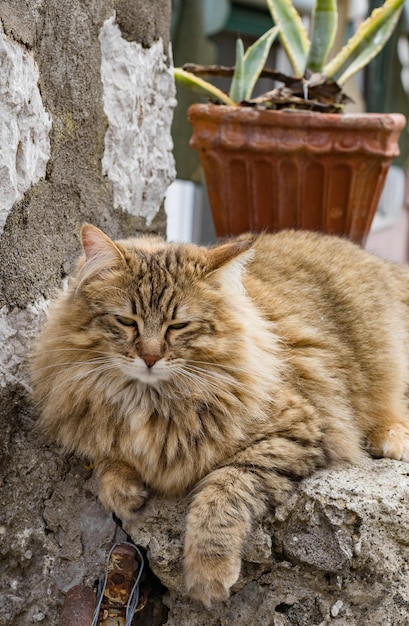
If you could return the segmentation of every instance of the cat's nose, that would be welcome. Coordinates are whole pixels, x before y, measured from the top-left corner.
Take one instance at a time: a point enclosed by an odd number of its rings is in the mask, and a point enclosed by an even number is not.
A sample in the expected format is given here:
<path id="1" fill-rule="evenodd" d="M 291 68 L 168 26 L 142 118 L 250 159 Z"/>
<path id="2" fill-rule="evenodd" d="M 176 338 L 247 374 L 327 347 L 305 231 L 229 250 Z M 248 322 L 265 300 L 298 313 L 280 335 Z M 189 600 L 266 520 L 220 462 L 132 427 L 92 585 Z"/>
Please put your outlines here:
<path id="1" fill-rule="evenodd" d="M 158 360 L 160 360 L 161 356 L 157 354 L 144 354 L 139 356 L 143 359 L 147 366 L 149 368 L 153 367 Z"/>

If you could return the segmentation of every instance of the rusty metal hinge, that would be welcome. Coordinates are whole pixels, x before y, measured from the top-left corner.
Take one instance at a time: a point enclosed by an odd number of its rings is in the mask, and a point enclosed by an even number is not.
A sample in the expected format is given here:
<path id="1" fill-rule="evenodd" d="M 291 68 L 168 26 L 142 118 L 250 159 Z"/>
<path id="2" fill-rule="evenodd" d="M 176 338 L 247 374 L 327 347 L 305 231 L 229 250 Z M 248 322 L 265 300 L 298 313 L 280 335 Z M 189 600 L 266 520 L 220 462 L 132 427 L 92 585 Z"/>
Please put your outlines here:
<path id="1" fill-rule="evenodd" d="M 128 542 L 121 542 L 114 545 L 108 552 L 105 576 L 101 579 L 97 595 L 97 603 L 92 626 L 131 626 L 132 619 L 137 609 L 141 610 L 147 601 L 139 602 L 139 584 L 144 565 L 144 561 L 142 555 L 136 546 Z"/>
<path id="2" fill-rule="evenodd" d="M 91 588 L 83 585 L 76 586 L 68 591 L 60 618 L 59 626 L 131 626 L 134 614 L 145 607 L 147 600 L 146 591 L 140 594 L 139 585 L 144 567 L 144 559 L 139 549 L 133 544 L 129 542 L 118 542 L 107 551 L 105 572 L 99 583 L 96 595 Z"/>

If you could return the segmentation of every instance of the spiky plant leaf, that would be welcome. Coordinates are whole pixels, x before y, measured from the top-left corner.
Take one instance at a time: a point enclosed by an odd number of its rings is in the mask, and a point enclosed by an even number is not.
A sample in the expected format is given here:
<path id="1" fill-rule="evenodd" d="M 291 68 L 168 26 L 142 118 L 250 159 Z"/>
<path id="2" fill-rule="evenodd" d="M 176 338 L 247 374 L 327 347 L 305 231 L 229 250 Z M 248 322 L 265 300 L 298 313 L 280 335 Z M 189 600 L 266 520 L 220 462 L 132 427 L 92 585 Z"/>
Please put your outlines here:
<path id="1" fill-rule="evenodd" d="M 355 33 L 341 50 L 323 69 L 324 74 L 330 79 L 335 81 L 342 86 L 351 76 L 364 67 L 379 53 L 391 35 L 400 16 L 403 4 L 405 0 L 386 0 L 381 7 L 374 9 L 370 17 L 363 22 Z"/>
<path id="2" fill-rule="evenodd" d="M 334 42 L 338 21 L 337 0 L 316 0 L 312 13 L 311 42 L 308 57 L 306 63 L 306 67 L 313 72 L 321 72 L 326 61 L 330 50 Z"/>
<path id="3" fill-rule="evenodd" d="M 245 55 L 242 41 L 239 38 L 236 43 L 236 64 L 229 95 L 234 102 L 239 102 L 250 99 L 254 87 L 264 67 L 272 45 L 278 34 L 279 30 L 278 26 L 274 26 L 264 34 L 246 50 Z"/>
<path id="4" fill-rule="evenodd" d="M 300 77 L 304 74 L 306 66 L 306 62 L 310 44 L 306 31 L 299 14 L 294 7 L 291 0 L 267 0 L 268 7 L 275 23 L 279 27 L 280 39 L 290 61 L 296 76 Z"/>
<path id="5" fill-rule="evenodd" d="M 231 98 L 222 91 L 210 83 L 181 68 L 174 68 L 174 77 L 177 82 L 189 88 L 203 96 L 212 100 L 216 100 L 225 104 L 232 106 L 236 104 Z"/>
<path id="6" fill-rule="evenodd" d="M 244 55 L 244 47 L 241 38 L 236 39 L 236 50 L 235 69 L 231 84 L 229 93 L 229 97 L 235 102 L 241 102 L 244 98 L 244 93 L 246 89 L 245 78 Z"/>

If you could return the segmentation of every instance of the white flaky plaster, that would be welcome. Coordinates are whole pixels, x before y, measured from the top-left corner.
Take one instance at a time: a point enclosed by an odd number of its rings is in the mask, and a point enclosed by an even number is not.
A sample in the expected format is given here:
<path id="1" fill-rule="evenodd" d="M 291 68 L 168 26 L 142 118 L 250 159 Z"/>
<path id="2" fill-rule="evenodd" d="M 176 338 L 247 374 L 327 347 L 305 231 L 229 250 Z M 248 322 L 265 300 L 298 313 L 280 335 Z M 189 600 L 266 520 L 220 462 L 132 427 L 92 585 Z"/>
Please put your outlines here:
<path id="1" fill-rule="evenodd" d="M 176 103 L 173 74 L 167 63 L 163 43 L 160 39 L 149 48 L 143 48 L 141 44 L 123 39 L 114 16 L 105 21 L 99 36 L 101 48 L 101 75 L 103 86 L 104 110 L 108 120 L 108 127 L 105 137 L 105 148 L 102 164 L 103 172 L 113 184 L 114 206 L 135 215 L 144 217 L 149 226 L 160 207 L 167 188 L 175 176 L 174 160 L 172 152 L 173 146 L 170 132 L 174 107 Z"/>
<path id="2" fill-rule="evenodd" d="M 0 389 L 19 384 L 29 390 L 27 363 L 27 356 L 30 346 L 47 311 L 48 303 L 44 298 L 30 305 L 25 309 L 14 309 L 10 311 L 5 307 L 0 308 Z"/>
<path id="3" fill-rule="evenodd" d="M 35 62 L 24 48 L 7 37 L 0 22 L 0 187 L 0 234 L 2 233 L 8 214 L 15 202 L 22 198 L 24 193 L 36 182 L 45 175 L 46 165 L 50 156 L 49 132 L 51 127 L 51 119 L 44 108 L 38 86 L 39 75 Z"/>

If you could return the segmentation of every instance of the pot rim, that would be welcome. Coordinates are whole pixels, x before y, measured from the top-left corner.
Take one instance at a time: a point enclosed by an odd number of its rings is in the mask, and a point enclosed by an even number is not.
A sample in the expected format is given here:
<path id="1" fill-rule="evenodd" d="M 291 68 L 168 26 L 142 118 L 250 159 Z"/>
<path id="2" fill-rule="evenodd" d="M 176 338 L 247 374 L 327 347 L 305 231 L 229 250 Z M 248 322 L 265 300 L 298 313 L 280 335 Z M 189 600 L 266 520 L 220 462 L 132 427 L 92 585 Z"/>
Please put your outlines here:
<path id="1" fill-rule="evenodd" d="M 241 124 L 275 126 L 292 128 L 301 126 L 311 128 L 343 128 L 372 129 L 399 130 L 403 129 L 407 122 L 406 117 L 400 113 L 345 113 L 341 114 L 307 111 L 291 109 L 281 110 L 272 110 L 258 109 L 251 107 L 220 105 L 209 103 L 196 103 L 189 106 L 187 113 L 189 122 L 193 124 L 200 120 L 212 120 L 216 123 L 232 123 L 237 122 Z"/>

